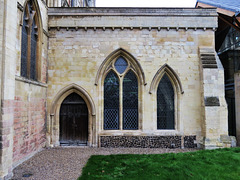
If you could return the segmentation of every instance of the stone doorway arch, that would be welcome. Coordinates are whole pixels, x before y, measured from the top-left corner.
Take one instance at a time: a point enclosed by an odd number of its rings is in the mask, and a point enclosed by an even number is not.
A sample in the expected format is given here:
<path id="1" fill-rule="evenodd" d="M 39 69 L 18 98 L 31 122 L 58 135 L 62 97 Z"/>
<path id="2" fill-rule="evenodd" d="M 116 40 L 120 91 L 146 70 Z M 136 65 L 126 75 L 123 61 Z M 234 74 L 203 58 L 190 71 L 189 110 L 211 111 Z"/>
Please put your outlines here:
<path id="1" fill-rule="evenodd" d="M 48 141 L 50 146 L 58 146 L 60 145 L 59 141 L 60 133 L 60 110 L 62 103 L 66 97 L 68 97 L 70 94 L 75 93 L 79 95 L 85 102 L 88 110 L 88 146 L 97 146 L 96 127 L 96 112 L 94 103 L 91 97 L 87 91 L 83 88 L 80 86 L 76 84 L 70 84 L 64 88 L 59 91 L 56 95 L 51 104 L 51 108 L 49 116 L 49 120 L 47 126 L 48 137 Z"/>

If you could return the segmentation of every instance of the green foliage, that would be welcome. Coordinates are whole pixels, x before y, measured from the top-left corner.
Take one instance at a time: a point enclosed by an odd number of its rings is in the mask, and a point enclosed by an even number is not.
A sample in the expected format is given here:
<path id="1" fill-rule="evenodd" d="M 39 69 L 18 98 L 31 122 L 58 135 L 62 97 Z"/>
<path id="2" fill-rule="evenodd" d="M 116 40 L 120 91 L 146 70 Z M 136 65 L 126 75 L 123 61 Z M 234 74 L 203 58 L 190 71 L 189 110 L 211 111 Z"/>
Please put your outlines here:
<path id="1" fill-rule="evenodd" d="M 110 180 L 114 179 L 121 180 L 130 180 L 134 179 L 141 180 L 156 180 L 160 179 L 173 180 L 186 180 L 190 179 L 199 180 L 238 180 L 240 179 L 240 148 L 229 148 L 225 149 L 209 150 L 204 150 L 193 152 L 173 154 L 175 153 L 163 154 L 141 155 L 134 155 L 130 154 L 126 155 L 112 155 L 104 156 L 100 155 L 96 156 L 91 156 L 83 170 L 82 176 L 77 180 Z"/>

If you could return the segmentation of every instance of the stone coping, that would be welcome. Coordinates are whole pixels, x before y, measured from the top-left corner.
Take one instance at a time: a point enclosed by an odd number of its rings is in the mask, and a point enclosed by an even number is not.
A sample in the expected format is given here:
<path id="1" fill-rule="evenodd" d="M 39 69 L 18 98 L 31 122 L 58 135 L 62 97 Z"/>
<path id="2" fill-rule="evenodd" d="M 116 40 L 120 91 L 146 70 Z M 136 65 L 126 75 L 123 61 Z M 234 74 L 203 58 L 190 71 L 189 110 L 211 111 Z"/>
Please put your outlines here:
<path id="1" fill-rule="evenodd" d="M 71 8 L 60 7 L 56 8 L 49 8 L 48 15 L 51 16 L 130 16 L 182 16 L 204 16 L 206 17 L 213 16 L 217 17 L 218 15 L 216 9 L 217 8 L 206 8 L 202 9 L 198 8 L 141 8 L 119 7 L 115 8 L 111 7 L 101 7 L 95 8 L 73 7 Z"/>
<path id="2" fill-rule="evenodd" d="M 218 25 L 217 22 L 217 15 L 216 9 L 173 8 L 50 8 L 48 13 L 49 17 L 49 29 L 53 28 L 59 30 L 61 27 L 67 30 L 72 29 L 84 29 L 86 30 L 91 29 L 96 30 L 101 29 L 104 31 L 107 29 L 112 29 L 113 31 L 116 29 L 131 29 L 129 30 L 137 29 L 141 30 L 144 29 L 148 29 L 150 32 L 152 29 L 156 29 L 159 31 L 163 29 L 170 30 L 176 30 L 183 29 L 187 31 L 188 29 L 199 30 L 205 30 L 209 29 L 215 31 Z"/>

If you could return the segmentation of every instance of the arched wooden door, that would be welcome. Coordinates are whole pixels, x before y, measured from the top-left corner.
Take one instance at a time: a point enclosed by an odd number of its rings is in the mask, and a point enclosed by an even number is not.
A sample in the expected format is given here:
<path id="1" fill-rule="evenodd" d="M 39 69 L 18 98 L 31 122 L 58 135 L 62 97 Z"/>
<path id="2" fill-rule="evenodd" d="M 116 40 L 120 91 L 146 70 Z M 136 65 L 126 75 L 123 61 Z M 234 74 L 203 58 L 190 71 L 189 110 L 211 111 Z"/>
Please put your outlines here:
<path id="1" fill-rule="evenodd" d="M 61 105 L 60 112 L 60 144 L 63 145 L 87 145 L 88 137 L 88 109 L 86 104 L 82 97 L 80 96 L 76 93 L 73 93 L 68 96 L 64 100 Z"/>

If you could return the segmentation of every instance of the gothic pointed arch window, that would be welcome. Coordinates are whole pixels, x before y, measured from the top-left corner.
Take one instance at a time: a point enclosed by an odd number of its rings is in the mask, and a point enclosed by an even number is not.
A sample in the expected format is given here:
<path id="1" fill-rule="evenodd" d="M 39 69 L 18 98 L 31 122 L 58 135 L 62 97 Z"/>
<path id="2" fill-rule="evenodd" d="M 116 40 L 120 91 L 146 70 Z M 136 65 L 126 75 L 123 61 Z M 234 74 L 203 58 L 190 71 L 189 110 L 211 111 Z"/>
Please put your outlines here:
<path id="1" fill-rule="evenodd" d="M 157 129 L 175 129 L 175 114 L 174 95 L 174 89 L 172 84 L 169 78 L 165 72 L 158 85 L 157 92 Z"/>
<path id="2" fill-rule="evenodd" d="M 110 69 L 106 75 L 104 81 L 104 130 L 136 130 L 139 128 L 138 113 L 138 78 L 133 67 L 132 67 L 130 62 L 120 55 L 110 66 L 109 69 Z"/>
<path id="3" fill-rule="evenodd" d="M 39 40 L 38 35 L 38 31 L 39 27 L 38 24 L 38 20 L 37 18 L 38 16 L 35 5 L 33 1 L 34 0 L 28 0 L 26 4 L 24 11 L 22 27 L 22 31 L 21 50 L 21 76 L 32 80 L 36 80 L 38 79 L 37 75 L 38 65 L 37 55 L 38 51 L 38 42 Z"/>

